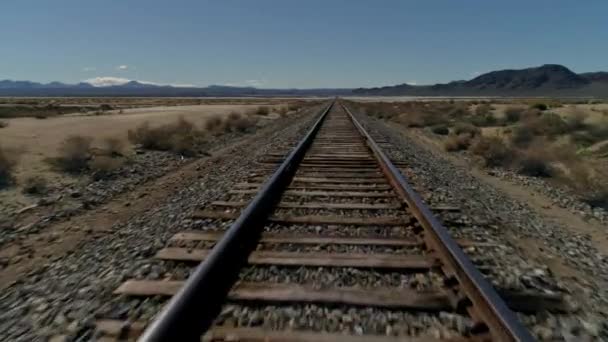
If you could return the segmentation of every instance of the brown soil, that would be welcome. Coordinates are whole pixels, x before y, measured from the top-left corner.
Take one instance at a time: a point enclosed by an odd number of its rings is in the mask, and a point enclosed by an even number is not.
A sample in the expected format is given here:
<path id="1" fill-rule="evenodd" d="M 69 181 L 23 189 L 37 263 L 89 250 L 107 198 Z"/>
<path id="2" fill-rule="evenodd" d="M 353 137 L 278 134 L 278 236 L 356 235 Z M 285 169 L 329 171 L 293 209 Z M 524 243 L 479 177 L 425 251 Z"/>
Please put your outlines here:
<path id="1" fill-rule="evenodd" d="M 256 136 L 251 136 L 216 152 L 213 157 L 205 158 L 186 164 L 162 177 L 143 184 L 133 191 L 119 195 L 106 204 L 70 219 L 50 225 L 38 233 L 28 235 L 26 238 L 17 241 L 0 250 L 0 259 L 10 259 L 12 263 L 0 271 L 0 290 L 5 289 L 23 276 L 43 265 L 48 260 L 62 256 L 78 248 L 79 244 L 104 235 L 114 233 L 113 226 L 117 223 L 125 221 L 146 211 L 165 201 L 168 193 L 180 188 L 184 182 L 197 178 L 203 168 L 212 166 L 228 156 L 235 147 L 247 144 Z M 34 222 L 38 219 L 36 214 L 23 220 Z"/>

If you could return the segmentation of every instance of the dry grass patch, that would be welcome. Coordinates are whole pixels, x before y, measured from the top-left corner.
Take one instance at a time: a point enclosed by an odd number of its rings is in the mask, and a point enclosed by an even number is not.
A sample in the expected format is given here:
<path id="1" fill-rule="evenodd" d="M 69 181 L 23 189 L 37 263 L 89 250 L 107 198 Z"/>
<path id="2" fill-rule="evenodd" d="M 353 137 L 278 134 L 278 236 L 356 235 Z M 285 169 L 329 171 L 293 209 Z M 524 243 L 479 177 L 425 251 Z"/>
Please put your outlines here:
<path id="1" fill-rule="evenodd" d="M 432 127 L 431 128 L 431 132 L 435 133 L 433 134 L 443 135 L 447 135 L 449 134 L 449 130 L 448 126 L 443 124 L 439 124 Z"/>
<path id="2" fill-rule="evenodd" d="M 46 179 L 40 176 L 30 176 L 24 180 L 22 185 L 23 187 L 22 192 L 26 194 L 35 195 L 43 195 L 47 193 L 48 189 L 48 183 Z"/>
<path id="3" fill-rule="evenodd" d="M 459 151 L 468 149 L 471 144 L 473 137 L 469 134 L 464 133 L 458 135 L 452 134 L 445 140 L 444 145 L 445 150 L 449 152 Z"/>
<path id="4" fill-rule="evenodd" d="M 94 180 L 98 180 L 110 178 L 111 176 L 125 164 L 124 160 L 120 158 L 114 158 L 107 156 L 96 156 L 90 163 L 90 168 Z"/>
<path id="5" fill-rule="evenodd" d="M 204 124 L 204 127 L 207 132 L 216 133 L 220 132 L 222 129 L 223 125 L 223 121 L 221 117 L 219 116 L 213 116 L 206 120 Z"/>
<path id="6" fill-rule="evenodd" d="M 505 117 L 505 120 L 509 123 L 513 123 L 517 122 L 522 118 L 523 114 L 525 111 L 523 108 L 519 107 L 509 107 L 507 108 L 506 108 L 504 113 Z"/>
<path id="7" fill-rule="evenodd" d="M 255 114 L 259 115 L 264 116 L 268 115 L 270 112 L 269 108 L 266 106 L 260 106 L 255 110 Z"/>
<path id="8" fill-rule="evenodd" d="M 144 149 L 164 151 L 171 151 L 182 155 L 191 156 L 195 155 L 200 152 L 200 147 L 205 141 L 205 133 L 199 130 L 190 122 L 180 117 L 177 122 L 156 127 L 150 127 L 149 123 L 144 123 L 135 129 L 128 132 L 128 139 L 134 144 L 139 145 Z"/>
<path id="9" fill-rule="evenodd" d="M 469 123 L 456 123 L 453 128 L 453 133 L 456 135 L 461 135 L 466 134 L 472 137 L 473 137 L 477 136 L 481 134 L 481 129 Z"/>
<path id="10" fill-rule="evenodd" d="M 126 149 L 125 142 L 118 138 L 108 137 L 102 140 L 102 152 L 107 155 L 114 157 L 118 157 L 126 155 Z"/>
<path id="11" fill-rule="evenodd" d="M 240 114 L 235 112 L 231 112 L 228 116 L 224 125 L 226 131 L 230 131 L 245 132 L 252 128 L 256 126 L 257 120 L 253 116 L 249 115 Z"/>
<path id="12" fill-rule="evenodd" d="M 8 186 L 12 184 L 14 180 L 13 175 L 14 169 L 16 165 L 17 160 L 15 155 L 11 152 L 4 149 L 0 146 L 0 189 Z"/>
<path id="13" fill-rule="evenodd" d="M 513 150 L 506 145 L 501 138 L 495 136 L 489 137 L 484 137 L 482 136 L 475 140 L 470 149 L 473 154 L 482 157 L 487 167 L 496 167 L 500 166 L 504 167 L 509 165 L 512 159 L 514 154 Z"/>
<path id="14" fill-rule="evenodd" d="M 73 135 L 66 138 L 62 143 L 59 149 L 59 153 L 58 157 L 54 159 L 54 163 L 63 171 L 71 173 L 78 173 L 87 169 L 89 161 L 91 157 L 91 148 L 92 138 L 77 135 Z"/>

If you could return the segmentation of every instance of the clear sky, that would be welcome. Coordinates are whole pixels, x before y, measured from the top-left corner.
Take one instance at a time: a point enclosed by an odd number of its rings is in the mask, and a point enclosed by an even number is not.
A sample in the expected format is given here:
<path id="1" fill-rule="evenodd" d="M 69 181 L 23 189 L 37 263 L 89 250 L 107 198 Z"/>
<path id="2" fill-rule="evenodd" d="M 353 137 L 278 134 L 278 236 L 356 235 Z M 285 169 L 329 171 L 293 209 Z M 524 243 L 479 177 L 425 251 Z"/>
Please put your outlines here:
<path id="1" fill-rule="evenodd" d="M 551 63 L 563 64 L 576 72 L 608 70 L 608 0 L 379 0 L 375 1 L 339 0 L 214 0 L 1 0 L 0 5 L 0 79 L 74 82 L 100 77 L 115 77 L 161 83 L 205 85 L 214 84 L 251 85 L 262 87 L 347 87 L 386 85 L 406 82 L 424 84 L 471 78 L 480 73 L 503 68 L 518 68 Z"/>

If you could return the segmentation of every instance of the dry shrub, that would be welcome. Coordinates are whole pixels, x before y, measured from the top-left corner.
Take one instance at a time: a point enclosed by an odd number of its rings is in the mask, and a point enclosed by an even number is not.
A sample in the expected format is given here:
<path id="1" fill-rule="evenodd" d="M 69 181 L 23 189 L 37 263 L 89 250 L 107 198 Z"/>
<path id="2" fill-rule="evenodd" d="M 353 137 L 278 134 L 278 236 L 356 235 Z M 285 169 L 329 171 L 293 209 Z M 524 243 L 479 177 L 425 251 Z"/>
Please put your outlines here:
<path id="1" fill-rule="evenodd" d="M 177 122 L 156 127 L 150 127 L 147 122 L 142 124 L 134 130 L 129 130 L 128 135 L 130 141 L 135 144 L 139 144 L 142 148 L 151 150 L 170 151 L 183 155 L 191 156 L 197 154 L 200 147 L 204 141 L 204 134 L 195 128 L 194 124 L 180 117 Z"/>
<path id="2" fill-rule="evenodd" d="M 102 147 L 103 153 L 113 157 L 124 156 L 125 154 L 125 144 L 123 140 L 116 138 L 110 137 L 106 137 L 102 142 Z"/>
<path id="3" fill-rule="evenodd" d="M 474 137 L 481 134 L 481 129 L 469 123 L 458 123 L 454 125 L 453 129 L 453 133 L 456 135 L 461 135 L 466 134 L 472 136 L 470 137 Z"/>
<path id="4" fill-rule="evenodd" d="M 16 164 L 16 159 L 14 155 L 8 151 L 5 150 L 0 147 L 0 189 L 9 185 L 13 183 L 14 179 L 13 178 L 13 174 L 14 168 Z"/>
<path id="5" fill-rule="evenodd" d="M 288 110 L 291 111 L 295 111 L 299 110 L 302 106 L 302 104 L 300 103 L 295 102 L 293 103 L 289 103 L 287 106 Z"/>
<path id="6" fill-rule="evenodd" d="M 228 116 L 226 120 L 225 129 L 228 131 L 233 131 L 244 132 L 253 127 L 257 124 L 256 120 L 252 116 L 246 115 L 242 115 L 235 112 L 231 112 Z"/>
<path id="7" fill-rule="evenodd" d="M 444 147 L 446 151 L 450 152 L 464 150 L 468 149 L 471 144 L 472 136 L 469 134 L 464 133 L 464 134 L 455 135 L 455 134 L 449 136 L 444 143 Z"/>
<path id="8" fill-rule="evenodd" d="M 436 134 L 441 135 L 448 135 L 449 133 L 449 129 L 446 125 L 440 124 L 441 125 L 436 125 L 432 127 L 431 126 L 431 131 Z"/>
<path id="9" fill-rule="evenodd" d="M 534 130 L 527 125 L 517 125 L 512 131 L 510 138 L 511 142 L 514 146 L 521 147 L 527 147 L 534 139 Z"/>
<path id="10" fill-rule="evenodd" d="M 448 104 L 447 106 L 443 103 L 439 103 L 434 106 L 438 112 L 447 112 L 448 117 L 455 119 L 460 119 L 468 116 L 471 114 L 467 104 L 465 103 L 456 103 Z"/>
<path id="11" fill-rule="evenodd" d="M 481 127 L 486 127 L 495 126 L 498 122 L 498 121 L 494 115 L 490 112 L 487 113 L 482 115 L 477 114 L 469 118 L 469 120 L 474 126 Z"/>
<path id="12" fill-rule="evenodd" d="M 90 150 L 92 138 L 77 135 L 73 135 L 66 138 L 62 143 L 59 149 L 59 155 L 55 160 L 60 169 L 67 172 L 76 173 L 81 172 L 87 168 L 87 165 L 91 155 Z"/>
<path id="13" fill-rule="evenodd" d="M 90 168 L 93 173 L 93 178 L 96 180 L 106 179 L 111 177 L 118 169 L 124 165 L 124 160 L 119 158 L 114 158 L 107 156 L 98 156 L 92 160 L 90 164 Z"/>
<path id="14" fill-rule="evenodd" d="M 449 122 L 449 114 L 446 115 L 447 109 L 440 107 L 437 105 L 420 104 L 415 102 L 403 109 L 404 113 L 398 116 L 398 121 L 408 127 L 423 127 L 446 124 Z M 399 111 L 402 108 L 398 108 Z M 390 113 L 387 111 L 384 113 Z M 386 114 L 383 116 L 386 117 Z"/>
<path id="15" fill-rule="evenodd" d="M 536 104 L 532 104 L 530 108 L 536 109 L 542 111 L 544 111 L 548 109 L 548 105 L 544 103 L 534 103 Z"/>
<path id="16" fill-rule="evenodd" d="M 223 125 L 223 121 L 221 117 L 219 116 L 212 116 L 206 120 L 204 126 L 206 131 L 211 132 L 213 133 L 218 132 L 222 129 Z"/>
<path id="17" fill-rule="evenodd" d="M 604 183 L 597 183 L 595 186 L 589 189 L 581 195 L 582 200 L 586 203 L 593 207 L 597 207 L 602 208 L 608 211 L 608 186 Z"/>
<path id="18" fill-rule="evenodd" d="M 520 174 L 535 177 L 551 177 L 556 173 L 550 164 L 550 157 L 546 150 L 539 148 L 531 148 L 531 149 L 523 151 L 518 157 L 516 161 L 516 171 Z"/>
<path id="19" fill-rule="evenodd" d="M 503 141 L 501 138 L 495 136 L 489 137 L 482 137 L 477 138 L 470 150 L 473 154 L 482 157 L 486 166 L 491 167 L 506 166 L 510 163 L 514 153 Z"/>
<path id="20" fill-rule="evenodd" d="M 593 136 L 596 141 L 600 141 L 603 140 L 608 139 L 608 122 L 607 120 L 603 120 L 603 121 L 596 123 L 588 128 L 588 131 L 591 136 Z"/>
<path id="21" fill-rule="evenodd" d="M 265 116 L 269 114 L 270 112 L 269 108 L 266 106 L 260 106 L 256 108 L 255 114 Z"/>
<path id="22" fill-rule="evenodd" d="M 564 134 L 568 132 L 569 130 L 568 124 L 558 114 L 552 113 L 544 113 L 540 119 L 540 126 L 537 128 L 541 134 L 546 135 L 551 137 Z"/>
<path id="23" fill-rule="evenodd" d="M 484 103 L 477 106 L 476 105 L 475 111 L 475 115 L 478 116 L 482 116 L 491 115 L 493 108 L 490 104 L 486 103 Z"/>
<path id="24" fill-rule="evenodd" d="M 566 118 L 565 120 L 568 131 L 574 131 L 581 130 L 586 128 L 585 120 L 586 120 L 588 116 L 587 113 L 586 113 L 581 110 L 577 108 L 575 108 Z"/>
<path id="25" fill-rule="evenodd" d="M 522 117 L 525 110 L 523 108 L 517 107 L 509 107 L 505 109 L 505 120 L 510 123 L 514 123 L 519 121 Z"/>
<path id="26" fill-rule="evenodd" d="M 276 112 L 280 115 L 279 116 L 283 118 L 287 116 L 288 110 L 288 108 L 286 107 L 279 107 Z"/>
<path id="27" fill-rule="evenodd" d="M 593 207 L 599 207 L 608 210 L 608 183 L 605 181 L 606 175 L 592 175 L 590 167 L 583 162 L 569 163 L 569 174 L 567 179 L 570 183 L 570 185 L 580 197 L 582 201 Z"/>
<path id="28" fill-rule="evenodd" d="M 46 179 L 40 176 L 32 176 L 25 179 L 23 185 L 23 193 L 34 195 L 41 195 L 45 194 L 48 190 L 48 184 Z"/>

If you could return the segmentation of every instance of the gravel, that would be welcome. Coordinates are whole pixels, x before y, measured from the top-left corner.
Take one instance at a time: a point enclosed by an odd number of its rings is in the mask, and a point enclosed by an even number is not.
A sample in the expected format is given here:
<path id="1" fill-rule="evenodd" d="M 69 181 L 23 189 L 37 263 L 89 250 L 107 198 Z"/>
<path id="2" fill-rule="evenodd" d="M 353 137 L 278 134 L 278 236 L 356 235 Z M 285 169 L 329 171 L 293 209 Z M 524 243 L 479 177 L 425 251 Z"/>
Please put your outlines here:
<path id="1" fill-rule="evenodd" d="M 397 227 L 377 226 L 368 226 L 332 225 L 323 224 L 319 225 L 295 225 L 271 223 L 264 226 L 264 232 L 271 233 L 280 233 L 289 234 L 293 233 L 304 234 L 318 234 L 322 233 L 323 235 L 341 237 L 384 237 L 413 238 L 415 235 L 410 228 L 401 226 Z"/>
<path id="2" fill-rule="evenodd" d="M 274 330 L 309 330 L 323 332 L 344 333 L 360 335 L 367 334 L 398 336 L 431 336 L 439 338 L 461 337 L 472 325 L 471 320 L 464 316 L 443 312 L 436 314 L 429 314 L 423 313 L 413 314 L 409 312 L 382 310 L 370 308 L 361 309 L 357 308 L 348 308 L 339 306 L 334 308 L 322 307 L 315 305 L 281 306 L 270 306 L 252 307 L 233 304 L 225 305 L 216 323 L 226 326 L 251 327 L 262 327 Z"/>
<path id="3" fill-rule="evenodd" d="M 432 272 L 418 273 L 384 272 L 346 267 L 299 267 L 259 266 L 249 266 L 241 272 L 240 279 L 246 281 L 299 284 L 312 286 L 316 288 L 343 287 L 352 287 L 356 286 L 364 288 L 373 287 L 379 287 L 408 288 L 422 290 L 439 289 L 443 283 L 442 276 Z"/>
<path id="4" fill-rule="evenodd" d="M 190 214 L 200 206 L 223 197 L 236 181 L 245 177 L 255 166 L 255 159 L 270 151 L 290 148 L 312 123 L 312 111 L 295 119 L 282 120 L 262 129 L 246 143 L 233 148 L 229 158 L 223 158 L 221 162 L 204 159 L 195 162 L 200 164 L 201 175 L 198 179 L 184 180 L 183 187 L 168 193 L 164 204 L 149 209 L 146 213 L 133 217 L 128 221 L 115 224 L 111 233 L 84 242 L 67 255 L 55 258 L 29 274 L 0 294 L 0 340 L 29 341 L 48 338 L 54 335 L 67 333 L 87 339 L 91 339 L 92 325 L 96 316 L 108 318 L 141 317 L 150 318 L 165 300 L 160 298 L 134 299 L 117 298 L 112 293 L 122 282 L 137 275 L 142 276 L 141 270 L 150 268 L 145 277 L 153 273 L 161 275 L 163 271 L 159 263 L 151 258 L 157 251 L 165 246 L 169 238 L 176 232 L 202 226 L 204 221 L 191 219 Z"/>
<path id="5" fill-rule="evenodd" d="M 540 314 L 524 321 L 539 338 L 555 337 L 559 340 L 568 340 L 590 338 L 608 339 L 608 327 L 605 322 L 608 317 L 608 259 L 594 248 L 588 236 L 572 233 L 558 223 L 545 220 L 524 203 L 512 199 L 472 176 L 466 168 L 453 165 L 445 158 L 420 145 L 403 133 L 404 129 L 361 115 L 357 116 L 374 137 L 382 136 L 384 150 L 393 161 L 403 162 L 407 167 L 404 173 L 417 189 L 422 192 L 426 202 L 431 205 L 457 205 L 465 216 L 458 225 L 444 217 L 447 227 L 453 235 L 480 241 L 497 241 L 506 247 L 485 251 L 484 263 L 494 263 L 499 266 L 491 271 L 490 279 L 493 283 L 515 288 L 535 288 L 549 291 L 558 289 L 576 298 L 575 304 L 582 309 L 569 315 Z M 524 254 L 513 242 L 526 237 L 531 237 L 543 242 L 542 249 L 564 258 L 569 266 L 589 275 L 590 280 L 573 277 L 556 279 L 544 265 Z"/>

